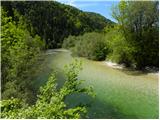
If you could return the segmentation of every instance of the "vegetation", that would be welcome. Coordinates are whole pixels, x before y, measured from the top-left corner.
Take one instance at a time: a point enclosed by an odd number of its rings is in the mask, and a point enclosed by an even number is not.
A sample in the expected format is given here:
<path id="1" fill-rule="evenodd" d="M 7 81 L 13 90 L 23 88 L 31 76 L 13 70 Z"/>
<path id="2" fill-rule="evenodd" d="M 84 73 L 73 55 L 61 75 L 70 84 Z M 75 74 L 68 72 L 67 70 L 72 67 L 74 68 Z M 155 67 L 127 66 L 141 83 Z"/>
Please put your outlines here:
<path id="1" fill-rule="evenodd" d="M 74 53 L 79 56 L 85 57 L 94 60 L 104 60 L 107 55 L 107 59 L 114 61 L 118 63 L 122 63 L 129 67 L 134 67 L 138 69 L 143 69 L 147 66 L 150 67 L 154 67 L 152 66 L 158 67 L 159 65 L 159 56 L 158 45 L 159 47 L 158 38 L 159 29 L 158 12 L 158 2 L 154 1 L 147 1 L 143 2 L 137 1 L 139 2 L 127 1 L 121 1 L 118 5 L 113 7 L 113 16 L 117 21 L 118 23 L 113 25 L 113 24 L 105 27 L 104 29 L 105 33 L 105 38 L 103 37 L 103 33 L 87 33 L 81 36 L 75 37 L 76 36 L 71 36 L 66 39 L 63 44 L 64 49 L 65 48 L 72 48 L 73 53 Z"/>
<path id="2" fill-rule="evenodd" d="M 92 88 L 80 88 L 81 82 L 78 78 L 79 69 L 81 69 L 81 64 L 77 62 L 69 65 L 64 71 L 66 74 L 66 80 L 63 86 L 59 90 L 57 87 L 55 73 L 50 76 L 46 85 L 41 87 L 39 94 L 35 89 L 32 83 L 33 83 L 36 73 L 39 68 L 38 63 L 42 52 L 47 49 L 64 47 L 71 50 L 74 55 L 87 58 L 93 60 L 110 60 L 131 67 L 142 70 L 147 67 L 159 67 L 159 22 L 158 11 L 159 1 L 120 1 L 118 5 L 113 7 L 113 17 L 117 20 L 117 24 L 96 13 L 88 12 L 84 12 L 74 7 L 53 1 L 41 1 L 37 2 L 33 1 L 2 1 L 1 14 L 1 62 L 2 78 L 1 76 L 2 89 L 1 114 L 2 118 L 79 118 L 84 118 L 86 111 L 86 105 L 80 105 L 69 108 L 65 102 L 64 103 L 66 96 L 77 93 L 88 94 L 92 94 Z"/>
<path id="3" fill-rule="evenodd" d="M 108 55 L 107 59 L 120 64 L 124 64 L 128 67 L 135 67 L 132 65 L 134 62 L 134 60 L 132 54 L 135 50 L 135 49 L 130 43 L 129 45 L 125 38 L 121 32 L 119 32 L 119 28 L 117 28 L 118 26 L 113 27 L 115 28 L 110 28 L 108 31 L 108 27 L 106 30 L 105 28 L 106 34 L 105 38 L 107 42 L 108 50 L 109 51 L 107 57 Z"/>
<path id="4" fill-rule="evenodd" d="M 85 57 L 89 59 L 96 60 L 104 60 L 106 57 L 106 55 L 108 51 L 108 49 L 107 49 L 104 35 L 100 33 L 93 32 L 91 33 L 87 33 L 81 36 L 76 36 L 78 37 L 73 36 L 69 36 L 68 38 L 64 40 L 63 47 L 66 48 L 71 48 L 71 49 L 73 53 L 74 54 L 81 57 Z"/>
<path id="5" fill-rule="evenodd" d="M 30 32 L 32 36 L 33 35 L 38 34 L 41 38 L 45 40 L 46 49 L 47 48 L 54 48 L 61 47 L 61 45 L 63 41 L 63 39 L 69 35 L 77 35 L 85 33 L 85 32 L 98 31 L 102 30 L 105 26 L 114 23 L 99 14 L 89 12 L 85 12 L 81 11 L 76 8 L 66 5 L 61 4 L 55 1 L 38 1 L 40 2 L 32 1 L 34 2 L 27 1 L 23 1 L 17 2 L 19 1 L 10 2 L 4 1 L 6 2 L 2 2 L 2 6 L 8 11 L 8 15 L 13 17 L 14 18 L 13 10 L 15 9 L 22 15 L 26 17 L 27 21 L 27 28 Z"/>
<path id="6" fill-rule="evenodd" d="M 2 47 L 2 103 L 1 101 L 3 111 L 2 116 L 5 118 L 36 118 L 40 117 L 51 118 L 72 118 L 70 117 L 79 118 L 80 116 L 80 112 L 84 113 L 86 111 L 84 106 L 78 106 L 73 109 L 67 108 L 64 102 L 65 96 L 74 92 L 78 92 L 83 93 L 90 89 L 83 89 L 77 88 L 79 82 L 73 82 L 74 79 L 76 81 L 77 77 L 76 72 L 78 71 L 68 73 L 68 79 L 72 80 L 73 86 L 68 82 L 66 82 L 63 88 L 56 93 L 54 89 L 53 94 L 47 92 L 45 97 L 49 95 L 48 101 L 54 97 L 57 99 L 56 103 L 61 103 L 58 109 L 55 103 L 52 109 L 57 108 L 54 112 L 58 111 L 55 115 L 50 109 L 49 111 L 53 113 L 45 113 L 42 115 L 39 110 L 39 107 L 44 107 L 44 105 L 50 107 L 52 103 L 40 103 L 45 101 L 41 100 L 42 98 L 36 96 L 37 92 L 34 88 L 32 83 L 36 73 L 38 65 L 37 64 L 42 51 L 47 46 L 53 48 L 59 46 L 60 42 L 61 42 L 63 37 L 67 35 L 72 33 L 76 34 L 80 34 L 86 31 L 99 30 L 105 26 L 107 20 L 102 17 L 94 17 L 103 21 L 102 23 L 98 24 L 99 28 L 88 26 L 84 27 L 86 22 L 83 27 L 76 33 L 74 27 L 76 26 L 71 27 L 73 23 L 80 28 L 81 23 L 78 17 L 73 21 L 69 20 L 68 22 L 68 17 L 72 17 L 72 15 L 67 16 L 65 10 L 73 9 L 73 12 L 76 11 L 81 15 L 87 16 L 88 14 L 91 16 L 95 14 L 91 13 L 84 13 L 74 8 L 68 6 L 62 5 L 56 2 L 46 2 L 44 5 L 43 2 L 2 2 L 2 6 L 1 10 L 2 16 L 2 23 L 1 25 L 2 31 L 1 35 Z M 50 4 L 50 9 L 47 13 L 51 15 L 54 14 L 52 19 L 46 19 L 45 15 L 44 16 L 40 13 L 46 13 L 47 8 Z M 59 16 L 59 12 L 64 14 L 63 16 Z M 61 28 L 66 25 L 67 30 Z M 59 25 L 57 21 L 65 21 L 60 23 Z M 57 7 L 57 14 L 55 11 L 55 7 Z M 58 115 L 59 110 L 63 112 Z M 57 26 L 62 29 L 57 30 Z M 48 117 L 47 114 L 53 115 Z M 98 13 L 94 15 L 99 16 Z M 45 17 L 40 19 L 38 17 Z M 60 94 L 57 96 L 50 96 Z M 37 10 L 37 9 L 39 9 L 39 14 Z M 53 41 L 47 41 L 50 39 Z M 59 37 L 62 35 L 62 38 Z M 37 113 L 34 111 L 37 110 Z M 80 17 L 83 21 L 82 17 Z M 36 20 L 40 20 L 39 22 Z M 58 37 L 55 36 L 58 35 Z M 55 40 L 58 39 L 58 41 Z M 54 87 L 54 81 L 53 84 Z"/>
<path id="7" fill-rule="evenodd" d="M 12 97 L 16 97 L 20 98 L 29 102 L 33 102 L 31 98 L 34 96 L 34 91 L 31 86 L 31 82 L 34 75 L 35 68 L 37 60 L 41 50 L 42 49 L 44 44 L 39 36 L 36 36 L 32 37 L 29 32 L 25 29 L 25 23 L 22 22 L 26 20 L 21 16 L 19 16 L 19 15 L 15 10 L 13 14 L 19 18 L 17 21 L 13 21 L 12 17 L 8 17 L 6 12 L 2 8 L 1 11 L 2 15 L 1 30 L 2 30 L 1 37 L 1 49 L 2 55 L 1 53 L 2 60 L 1 58 L 2 68 L 2 79 L 1 77 L 2 83 L 2 99 L 8 99 Z"/>
<path id="8" fill-rule="evenodd" d="M 118 52 L 115 53 L 116 49 L 119 49 L 119 53 L 120 52 L 124 53 L 119 55 L 119 61 L 123 61 L 125 63 L 135 64 L 136 68 L 141 69 L 142 69 L 147 66 L 159 66 L 159 49 L 158 51 L 159 44 L 158 40 L 159 32 L 158 5 L 158 1 L 139 1 L 135 2 L 131 1 L 121 1 L 117 7 L 116 5 L 113 9 L 113 16 L 118 22 L 116 29 L 118 28 L 118 32 L 119 36 L 118 37 L 114 35 L 113 34 L 113 39 L 118 39 L 114 41 L 115 45 L 115 48 L 113 45 L 113 56 L 117 56 Z M 119 44 L 119 40 L 120 41 L 125 44 L 122 46 L 116 46 L 116 44 Z"/>
<path id="9" fill-rule="evenodd" d="M 1 110 L 1 117 L 4 118 L 8 118 L 12 119 L 17 118 L 36 118 L 55 119 L 80 118 L 85 115 L 86 111 L 86 107 L 85 106 L 81 104 L 76 106 L 72 108 L 67 107 L 67 106 L 64 101 L 67 96 L 73 94 L 81 93 L 90 95 L 94 95 L 91 87 L 83 88 L 79 87 L 79 85 L 83 82 L 80 80 L 78 80 L 78 74 L 80 69 L 82 69 L 81 66 L 81 62 L 76 61 L 65 67 L 65 70 L 66 80 L 63 86 L 59 89 L 57 89 L 56 79 L 55 74 L 52 74 L 45 85 L 40 88 L 40 93 L 36 102 L 34 105 L 29 105 L 23 102 L 18 99 L 13 98 L 9 100 L 4 100 L 2 101 Z"/>

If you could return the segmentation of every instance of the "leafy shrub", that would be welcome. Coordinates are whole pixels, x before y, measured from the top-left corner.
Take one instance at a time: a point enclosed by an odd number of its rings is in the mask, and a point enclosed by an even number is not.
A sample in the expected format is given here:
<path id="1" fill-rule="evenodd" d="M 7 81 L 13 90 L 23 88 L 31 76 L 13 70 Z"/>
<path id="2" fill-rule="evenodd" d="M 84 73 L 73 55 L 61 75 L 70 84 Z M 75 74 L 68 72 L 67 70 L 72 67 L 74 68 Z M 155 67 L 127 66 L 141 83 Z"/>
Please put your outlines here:
<path id="1" fill-rule="evenodd" d="M 83 88 L 78 86 L 81 85 L 82 81 L 78 79 L 78 74 L 80 69 L 82 69 L 81 66 L 81 62 L 76 61 L 65 67 L 66 80 L 63 86 L 59 89 L 57 89 L 57 86 L 55 74 L 54 72 L 49 78 L 46 84 L 40 88 L 40 93 L 37 100 L 35 104 L 30 106 L 25 103 L 22 103 L 19 99 L 15 99 L 5 100 L 1 101 L 1 117 L 4 118 L 8 118 L 12 119 L 17 118 L 35 118 L 56 119 L 79 118 L 86 113 L 86 107 L 82 105 L 83 104 L 70 108 L 66 105 L 64 101 L 66 97 L 67 96 L 76 93 L 84 93 L 89 95 L 93 95 L 93 92 L 91 87 Z"/>
<path id="2" fill-rule="evenodd" d="M 81 57 L 85 57 L 89 59 L 96 60 L 104 60 L 106 57 L 108 51 L 106 43 L 104 37 L 104 35 L 100 33 L 93 32 L 91 33 L 87 33 L 81 36 L 76 36 L 78 37 L 72 36 L 68 37 L 64 42 L 64 44 L 62 44 L 66 47 L 64 48 L 70 48 L 72 50 L 73 54 Z"/>
<path id="3" fill-rule="evenodd" d="M 110 31 L 106 34 L 107 44 L 108 42 L 109 51 L 110 51 L 107 59 L 121 64 L 122 63 L 126 65 L 127 66 L 131 66 L 134 62 L 132 56 L 133 58 L 132 54 L 134 53 L 135 48 L 129 44 L 127 42 L 124 37 L 119 31 L 114 28 L 115 29 L 110 29 Z"/>
<path id="4" fill-rule="evenodd" d="M 69 37 L 65 39 L 62 46 L 64 48 L 68 48 L 66 49 L 70 48 L 73 48 L 75 45 L 77 40 L 78 42 L 79 38 L 80 37 L 72 36 L 70 35 Z"/>
<path id="5" fill-rule="evenodd" d="M 43 49 L 44 45 L 42 40 L 41 40 L 39 36 L 36 36 L 32 37 L 29 32 L 25 29 L 26 25 L 25 24 L 25 20 L 21 15 L 20 17 L 16 11 L 14 13 L 16 17 L 17 15 L 17 21 L 13 21 L 12 17 L 7 16 L 7 12 L 2 9 L 2 18 L 1 31 L 2 29 L 1 38 L 1 47 L 2 53 L 1 55 L 2 59 L 1 64 L 2 62 L 2 99 L 7 99 L 13 97 L 28 99 L 32 97 L 31 96 L 29 97 L 28 95 L 33 93 L 31 87 L 31 82 L 33 71 L 35 71 L 35 66 L 37 61 L 40 54 L 41 49 Z M 31 91 L 30 92 L 30 93 L 27 92 Z"/>

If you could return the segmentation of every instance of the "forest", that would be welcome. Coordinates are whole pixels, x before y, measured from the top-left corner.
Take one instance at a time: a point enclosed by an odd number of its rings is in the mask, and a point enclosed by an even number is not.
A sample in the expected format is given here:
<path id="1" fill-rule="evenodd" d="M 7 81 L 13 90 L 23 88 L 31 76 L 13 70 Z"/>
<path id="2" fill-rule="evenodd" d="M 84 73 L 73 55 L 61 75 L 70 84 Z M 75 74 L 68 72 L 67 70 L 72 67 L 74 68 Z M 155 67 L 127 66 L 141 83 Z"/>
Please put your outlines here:
<path id="1" fill-rule="evenodd" d="M 96 99 L 97 94 L 93 85 L 82 86 L 85 82 L 85 78 L 79 79 L 79 77 L 85 68 L 83 68 L 83 62 L 78 58 L 82 58 L 96 62 L 111 61 L 124 66 L 127 69 L 134 71 L 148 72 L 146 68 L 155 69 L 159 68 L 159 1 L 121 1 L 116 5 L 112 7 L 112 17 L 118 22 L 114 22 L 106 18 L 98 13 L 82 11 L 75 7 L 54 1 L 2 1 L 1 4 L 1 118 L 20 119 L 25 118 L 34 119 L 38 118 L 45 119 L 63 119 L 86 118 L 93 118 L 88 115 L 88 110 L 92 103 L 87 104 L 79 103 L 73 105 L 66 102 L 69 96 L 76 95 L 80 97 L 85 95 L 92 99 Z M 34 82 L 44 68 L 47 68 L 44 62 L 46 58 L 43 55 L 49 50 L 56 50 L 58 49 L 67 50 L 71 52 L 72 57 L 76 58 L 73 62 L 68 64 L 62 68 L 65 80 L 62 86 L 59 85 L 58 73 L 54 65 L 53 69 L 45 79 L 44 84 L 36 88 Z M 154 111 L 155 115 L 140 118 L 158 118 L 158 113 Z M 113 116 L 109 117 L 108 113 L 108 118 L 124 118 Z M 52 58 L 57 57 L 54 54 Z M 130 116 L 134 118 L 136 116 Z"/>

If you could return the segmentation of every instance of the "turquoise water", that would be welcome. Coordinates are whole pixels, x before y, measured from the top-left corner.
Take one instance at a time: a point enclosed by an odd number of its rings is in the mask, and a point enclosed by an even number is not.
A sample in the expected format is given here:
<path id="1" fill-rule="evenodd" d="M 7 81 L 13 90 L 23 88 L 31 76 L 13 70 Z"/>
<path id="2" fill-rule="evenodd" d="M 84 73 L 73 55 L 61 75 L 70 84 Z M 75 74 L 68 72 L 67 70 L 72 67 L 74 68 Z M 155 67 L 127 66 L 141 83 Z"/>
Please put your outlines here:
<path id="1" fill-rule="evenodd" d="M 88 118 L 145 118 L 158 118 L 158 75 L 152 74 L 142 73 L 135 71 L 124 70 L 120 70 L 109 67 L 103 62 L 98 62 L 89 60 L 82 58 L 77 58 L 82 60 L 83 64 L 83 69 L 80 73 L 79 78 L 85 80 L 84 86 L 93 86 L 96 96 L 95 98 L 91 98 L 87 96 L 83 95 L 79 96 L 71 96 L 68 99 L 68 104 L 71 103 L 74 105 L 78 102 L 82 102 L 88 104 Z M 69 51 L 61 50 L 50 50 L 45 54 L 46 66 L 42 72 L 39 76 L 36 82 L 36 85 L 39 86 L 45 83 L 49 74 L 54 67 L 58 72 L 57 74 L 59 85 L 62 85 L 64 81 L 62 71 L 63 65 L 70 63 L 73 59 L 71 56 Z"/>

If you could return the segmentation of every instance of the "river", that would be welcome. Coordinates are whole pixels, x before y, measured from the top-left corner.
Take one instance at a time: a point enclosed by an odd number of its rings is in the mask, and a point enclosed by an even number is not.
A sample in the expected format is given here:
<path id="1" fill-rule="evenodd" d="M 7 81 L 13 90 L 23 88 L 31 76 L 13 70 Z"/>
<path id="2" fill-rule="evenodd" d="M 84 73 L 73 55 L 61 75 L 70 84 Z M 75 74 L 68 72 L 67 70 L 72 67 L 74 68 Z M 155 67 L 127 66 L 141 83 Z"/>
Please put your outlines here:
<path id="1" fill-rule="evenodd" d="M 142 119 L 149 118 L 158 118 L 158 75 L 145 73 L 141 72 L 124 69 L 115 69 L 111 67 L 106 65 L 105 62 L 100 62 L 88 60 L 84 58 L 77 58 L 82 60 L 83 65 L 83 69 L 80 73 L 79 78 L 86 81 L 82 84 L 85 86 L 93 86 L 94 91 L 96 94 L 96 98 L 91 98 L 83 95 L 79 96 L 69 97 L 67 101 L 69 105 L 69 103 L 76 104 L 77 101 L 87 103 L 87 104 L 91 103 L 88 108 L 88 118 L 102 118 L 106 119 L 111 118 L 144 118 Z M 65 64 L 69 63 L 74 59 L 71 56 L 71 52 L 63 49 L 57 49 L 55 50 L 49 50 L 44 54 L 45 62 L 45 66 L 35 83 L 37 87 L 43 85 L 46 81 L 50 72 L 54 69 L 58 71 L 57 75 L 59 86 L 63 84 L 64 78 L 62 70 Z"/>

